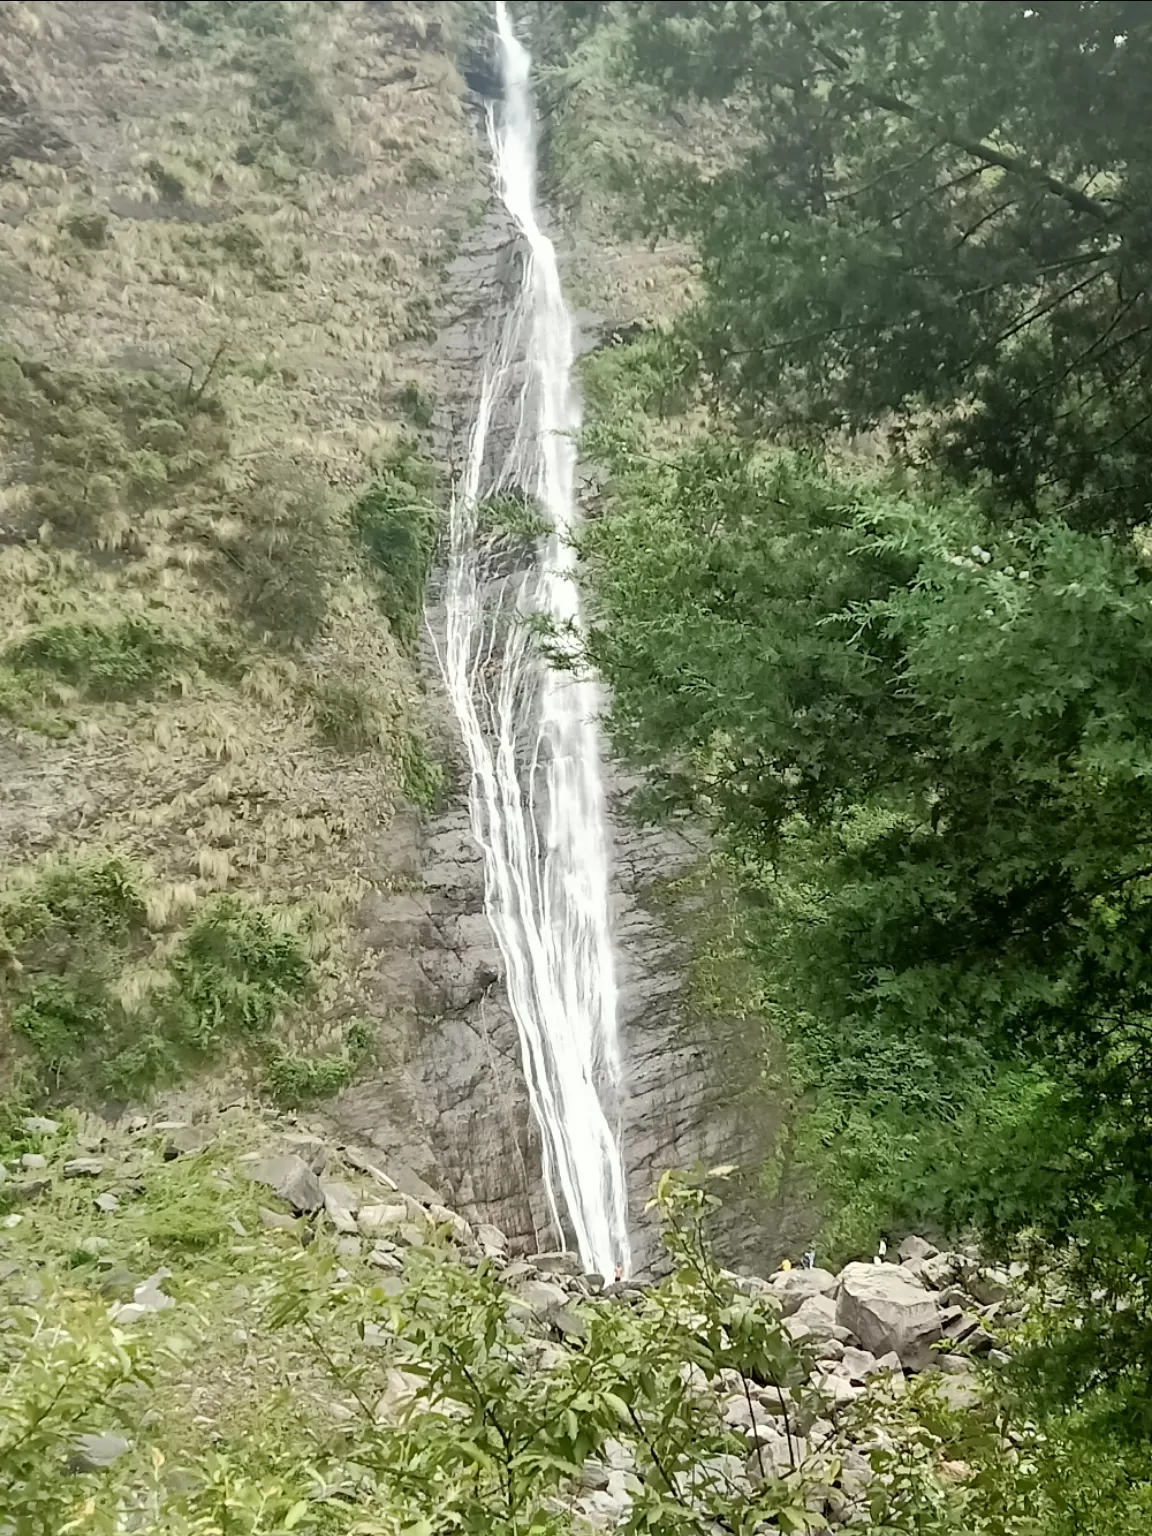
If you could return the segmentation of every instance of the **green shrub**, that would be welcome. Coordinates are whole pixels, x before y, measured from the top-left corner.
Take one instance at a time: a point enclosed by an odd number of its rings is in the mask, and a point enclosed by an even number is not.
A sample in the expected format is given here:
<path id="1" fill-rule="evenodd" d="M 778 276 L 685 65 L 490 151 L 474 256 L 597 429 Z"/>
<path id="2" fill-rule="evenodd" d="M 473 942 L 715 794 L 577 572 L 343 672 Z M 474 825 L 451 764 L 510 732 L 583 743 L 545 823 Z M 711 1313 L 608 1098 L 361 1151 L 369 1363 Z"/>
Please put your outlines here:
<path id="1" fill-rule="evenodd" d="M 327 485 L 307 472 L 277 468 L 256 484 L 236 507 L 239 530 L 220 543 L 225 558 L 220 570 L 239 617 L 272 640 L 290 645 L 306 643 L 316 637 L 326 619 L 330 586 L 336 564 L 336 530 L 331 513 L 331 499 Z"/>
<path id="2" fill-rule="evenodd" d="M 435 468 L 412 443 L 401 444 L 383 468 L 376 482 L 362 495 L 353 508 L 353 524 L 372 562 L 381 607 L 402 645 L 413 646 L 423 610 L 426 584 L 439 538 L 441 517 L 436 498 L 437 478 Z"/>
<path id="3" fill-rule="evenodd" d="M 7 720 L 13 725 L 56 739 L 65 739 L 75 726 L 75 719 L 59 709 L 46 680 L 17 675 L 0 663 L 0 719 Z"/>
<path id="4" fill-rule="evenodd" d="M 372 1048 L 375 1037 L 371 1022 L 361 1018 L 352 1021 L 346 1032 L 343 1051 L 315 1057 L 274 1048 L 270 1053 L 265 1072 L 264 1087 L 269 1097 L 282 1108 L 296 1108 L 334 1096 L 353 1081 Z"/>
<path id="5" fill-rule="evenodd" d="M 278 1013 L 286 1004 L 303 996 L 312 982 L 312 966 L 297 936 L 277 929 L 266 910 L 248 905 L 234 895 L 219 897 L 191 927 L 169 965 L 176 987 L 168 1006 L 177 1019 L 176 1030 L 196 1051 L 208 1054 L 229 1040 L 258 1041 L 267 1035 Z"/>
<path id="6" fill-rule="evenodd" d="M 102 213 L 94 211 L 72 213 L 65 221 L 66 231 L 82 244 L 94 249 L 102 248 L 107 244 L 109 225 L 108 217 Z"/>
<path id="7" fill-rule="evenodd" d="M 430 756 L 422 737 L 410 732 L 403 741 L 401 755 L 402 786 L 406 798 L 412 803 L 428 811 L 434 811 L 442 802 L 446 779 L 445 771 L 442 764 Z"/>
<path id="8" fill-rule="evenodd" d="M 411 423 L 420 430 L 426 430 L 431 427 L 435 409 L 435 401 L 414 381 L 408 381 L 400 391 L 398 399 L 401 408 Z"/>
<path id="9" fill-rule="evenodd" d="M 163 499 L 174 486 L 189 486 L 208 477 L 227 450 L 228 438 L 219 403 L 207 388 L 212 374 L 206 372 L 197 388 L 155 376 L 109 372 L 87 373 L 54 369 L 25 357 L 12 348 L 0 344 L 0 448 L 27 489 L 27 532 L 46 520 L 59 535 L 82 541 L 103 537 L 106 517 L 139 513 Z"/>
<path id="10" fill-rule="evenodd" d="M 230 895 L 216 899 L 197 917 L 166 964 L 166 978 L 134 1012 L 119 999 L 119 984 L 129 966 L 155 950 L 145 925 L 146 909 L 137 881 L 121 860 L 50 866 L 34 886 L 9 898 L 0 908 L 0 965 L 9 972 L 7 1019 L 37 1094 L 131 1098 L 178 1079 L 185 1069 L 206 1064 L 232 1044 L 264 1050 L 279 1012 L 308 993 L 313 968 L 298 938 L 277 929 L 268 912 Z"/>
<path id="11" fill-rule="evenodd" d="M 309 690 L 310 702 L 316 729 L 322 740 L 346 752 L 353 753 L 367 750 L 377 740 L 376 723 L 371 699 L 364 689 L 356 684 L 326 680 L 313 684 Z"/>
<path id="12" fill-rule="evenodd" d="M 46 626 L 4 652 L 4 661 L 16 673 L 41 673 L 80 690 L 88 698 L 99 701 L 135 699 L 166 684 L 176 665 L 188 655 L 184 644 L 143 619 L 129 618 L 113 624 L 65 623 Z"/>

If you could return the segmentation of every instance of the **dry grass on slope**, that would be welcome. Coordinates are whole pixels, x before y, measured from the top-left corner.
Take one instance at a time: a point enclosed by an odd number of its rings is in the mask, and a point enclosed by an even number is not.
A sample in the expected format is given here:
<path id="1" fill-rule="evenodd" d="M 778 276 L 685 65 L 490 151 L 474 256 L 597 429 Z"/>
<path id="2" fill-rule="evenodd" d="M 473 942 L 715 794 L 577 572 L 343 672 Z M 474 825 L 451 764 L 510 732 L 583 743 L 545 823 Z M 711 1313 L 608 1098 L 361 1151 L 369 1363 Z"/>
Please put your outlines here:
<path id="1" fill-rule="evenodd" d="M 302 1027 L 313 1042 L 360 1002 L 348 962 L 345 917 L 363 889 L 363 851 L 404 797 L 426 797 L 435 779 L 422 744 L 420 687 L 407 646 L 381 610 L 381 587 L 349 512 L 358 494 L 406 462 L 400 445 L 428 401 L 427 347 L 454 238 L 481 188 L 444 6 L 110 3 L 0 5 L 0 113 L 44 130 L 0 136 L 0 805 L 0 888 L 17 885 L 46 858 L 124 858 L 147 886 L 156 941 L 173 948 L 195 914 L 223 892 L 268 905 L 303 934 L 320 978 Z"/>

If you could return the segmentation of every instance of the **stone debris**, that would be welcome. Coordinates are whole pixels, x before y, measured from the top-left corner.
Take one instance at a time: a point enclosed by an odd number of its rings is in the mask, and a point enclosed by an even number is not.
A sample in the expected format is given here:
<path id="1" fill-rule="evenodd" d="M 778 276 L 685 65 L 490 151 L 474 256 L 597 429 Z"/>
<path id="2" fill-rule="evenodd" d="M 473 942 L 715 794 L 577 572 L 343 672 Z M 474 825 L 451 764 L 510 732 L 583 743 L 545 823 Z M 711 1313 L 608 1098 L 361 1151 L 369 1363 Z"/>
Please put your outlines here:
<path id="1" fill-rule="evenodd" d="M 104 1171 L 105 1164 L 102 1160 L 94 1158 L 77 1158 L 65 1162 L 63 1169 L 63 1178 L 99 1177 Z"/>
<path id="2" fill-rule="evenodd" d="M 73 1441 L 68 1461 L 69 1470 L 76 1472 L 92 1472 L 106 1470 L 131 1449 L 130 1442 L 120 1436 L 112 1434 L 85 1433 L 76 1436 Z"/>
<path id="3" fill-rule="evenodd" d="M 934 1297 L 901 1266 L 851 1263 L 841 1272 L 837 1289 L 836 1320 L 875 1355 L 895 1351 L 906 1369 L 920 1371 L 933 1362 L 932 1346 L 943 1337 L 942 1315 Z"/>
<path id="4" fill-rule="evenodd" d="M 302 1159 L 292 1152 L 262 1158 L 246 1166 L 245 1170 L 254 1181 L 268 1186 L 299 1215 L 318 1211 L 324 1204 L 323 1190 L 315 1171 Z"/>
<path id="5" fill-rule="evenodd" d="M 785 1317 L 796 1313 L 806 1301 L 817 1296 L 830 1296 L 836 1291 L 837 1277 L 827 1270 L 813 1267 L 809 1269 L 794 1269 L 776 1272 L 769 1282 L 771 1292 L 780 1299 Z"/>
<path id="6" fill-rule="evenodd" d="M 175 1307 L 176 1301 L 164 1293 L 161 1286 L 163 1280 L 170 1277 L 171 1271 L 162 1268 L 134 1288 L 132 1302 L 116 1302 L 110 1307 L 108 1314 L 111 1320 L 121 1326 L 130 1326 L 153 1314 Z"/>

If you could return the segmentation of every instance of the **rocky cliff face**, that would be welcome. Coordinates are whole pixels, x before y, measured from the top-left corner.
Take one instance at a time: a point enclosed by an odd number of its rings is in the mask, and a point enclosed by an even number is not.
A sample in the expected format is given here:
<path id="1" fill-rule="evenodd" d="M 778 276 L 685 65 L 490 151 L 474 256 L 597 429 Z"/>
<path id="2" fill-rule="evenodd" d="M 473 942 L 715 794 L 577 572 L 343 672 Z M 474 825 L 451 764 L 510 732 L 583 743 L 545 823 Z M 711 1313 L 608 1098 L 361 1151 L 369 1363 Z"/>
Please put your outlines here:
<path id="1" fill-rule="evenodd" d="M 481 6 L 46 3 L 0 6 L 0 342 L 64 400 L 47 447 L 0 393 L 4 458 L 0 506 L 0 652 L 48 624 L 146 619 L 185 634 L 243 633 L 240 662 L 225 675 L 199 672 L 125 702 L 60 695 L 50 724 L 0 709 L 0 847 L 4 883 L 20 879 L 44 857 L 110 850 L 148 872 L 154 943 L 175 945 L 187 916 L 220 891 L 274 903 L 287 923 L 305 927 L 324 981 L 309 1014 L 285 1026 L 321 1045 L 354 1014 L 375 1023 L 376 1059 L 331 1109 L 338 1122 L 384 1152 L 417 1193 L 432 1186 L 473 1219 L 492 1220 L 525 1249 L 554 1245 L 515 1034 L 484 909 L 482 860 L 469 832 L 462 762 L 430 641 L 416 657 L 391 632 L 345 526 L 346 508 L 402 433 L 421 435 L 450 472 L 462 460 L 477 373 L 515 279 L 517 252 L 485 186 L 481 107 L 458 72 L 463 27 L 482 26 Z M 616 903 L 627 1092 L 620 1107 L 640 1265 L 652 1258 L 642 1207 L 664 1166 L 763 1160 L 768 1121 L 745 1107 L 757 1043 L 693 1015 L 686 980 L 687 944 L 655 892 L 700 855 L 688 840 L 632 827 L 616 785 Z M 683 265 L 617 244 L 607 253 L 576 219 L 559 236 L 568 267 L 606 311 L 585 317 L 587 336 L 660 310 L 683 285 Z M 107 414 L 143 378 L 197 425 L 196 461 L 142 457 L 132 404 Z M 733 1207 L 721 1245 L 729 1258 L 761 1263 L 791 1238 L 753 1195 Z M 435 815 L 406 803 L 403 761 L 413 739 L 444 760 L 451 792 Z M 67 510 L 55 502 L 79 464 L 113 451 L 121 455 Z M 354 706 L 373 728 L 353 744 L 329 730 L 335 710 Z M 236 1076 L 195 1089 L 208 1097 L 245 1091 Z"/>

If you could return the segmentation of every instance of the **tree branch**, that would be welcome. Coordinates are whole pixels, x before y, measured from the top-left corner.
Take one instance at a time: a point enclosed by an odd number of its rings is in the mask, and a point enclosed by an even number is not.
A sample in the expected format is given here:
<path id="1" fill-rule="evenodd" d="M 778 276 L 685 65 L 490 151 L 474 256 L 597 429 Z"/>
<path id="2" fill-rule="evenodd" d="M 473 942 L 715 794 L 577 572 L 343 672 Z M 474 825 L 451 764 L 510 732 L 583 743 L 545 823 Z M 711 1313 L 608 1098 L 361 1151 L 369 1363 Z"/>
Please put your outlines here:
<path id="1" fill-rule="evenodd" d="M 983 140 L 956 133 L 953 129 L 899 97 L 852 80 L 851 88 L 874 106 L 914 122 L 922 121 L 930 125 L 943 141 L 990 166 L 995 166 L 1023 179 L 1042 186 L 1078 212 L 1106 224 L 1114 223 L 1119 212 L 1051 174 L 1042 167 L 1022 157 L 1008 153 Z M 851 73 L 851 61 L 829 45 L 820 41 L 811 25 L 797 14 L 794 0 L 787 0 L 785 12 L 793 27 L 818 55 L 833 67 L 842 77 Z"/>

